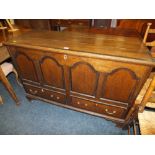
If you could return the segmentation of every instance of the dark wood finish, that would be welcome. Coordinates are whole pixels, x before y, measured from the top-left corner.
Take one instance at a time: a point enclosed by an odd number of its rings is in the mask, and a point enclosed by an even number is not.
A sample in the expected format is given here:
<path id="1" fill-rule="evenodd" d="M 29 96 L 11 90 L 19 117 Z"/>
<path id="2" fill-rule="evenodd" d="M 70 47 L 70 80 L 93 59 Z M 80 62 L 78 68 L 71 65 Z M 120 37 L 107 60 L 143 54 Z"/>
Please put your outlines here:
<path id="1" fill-rule="evenodd" d="M 112 72 L 107 75 L 103 84 L 103 93 L 102 98 L 105 98 L 119 101 L 124 102 L 129 102 L 132 95 L 134 91 L 135 90 L 139 80 L 134 72 L 126 68 L 119 68 L 112 71 Z M 128 85 L 128 86 L 126 85 L 127 83 Z"/>
<path id="2" fill-rule="evenodd" d="M 121 127 L 128 125 L 133 117 L 133 113 L 137 112 L 137 106 L 135 106 L 134 102 L 143 85 L 150 73 L 152 68 L 155 64 L 148 52 L 148 49 L 142 44 L 142 40 L 138 37 L 132 37 L 114 36 L 99 34 L 70 32 L 45 32 L 35 31 L 15 38 L 5 43 L 9 49 L 10 54 L 22 81 L 28 98 L 38 99 L 75 110 L 106 118 L 115 122 Z"/>
<path id="3" fill-rule="evenodd" d="M 147 25 L 147 23 L 152 23 L 152 28 L 155 28 L 155 20 L 153 19 L 118 19 L 117 22 L 118 23 L 117 27 L 120 28 L 127 29 L 136 30 L 141 36 L 143 38 L 146 31 Z M 155 34 L 150 34 L 148 37 L 148 41 L 152 41 L 155 40 Z"/>
<path id="4" fill-rule="evenodd" d="M 97 88 L 98 78 L 98 74 L 95 70 L 89 63 L 83 62 L 79 62 L 77 63 L 76 63 L 71 67 L 70 72 L 71 87 L 71 91 L 75 91 L 76 92 L 85 94 L 95 96 L 96 88 Z"/>
<path id="5" fill-rule="evenodd" d="M 89 27 L 90 25 L 91 20 L 89 19 L 50 19 L 51 26 L 56 26 L 69 27 L 73 25 L 85 26 Z"/>
<path id="6" fill-rule="evenodd" d="M 30 21 L 30 24 L 32 29 L 41 30 L 51 30 L 50 23 L 51 22 L 47 19 L 33 19 L 28 21 Z"/>
<path id="7" fill-rule="evenodd" d="M 66 27 L 79 26 L 81 26 L 79 27 L 84 26 L 88 28 L 90 27 L 90 24 L 91 20 L 89 19 L 15 19 L 15 23 L 18 27 L 23 28 L 33 29 L 40 30 L 55 30 L 60 31 L 60 27 Z"/>
<path id="8" fill-rule="evenodd" d="M 98 34 L 83 33 L 75 32 L 61 32 L 63 33 L 52 31 L 51 32 L 45 31 L 33 31 L 22 36 L 22 35 L 18 37 L 15 39 L 10 40 L 8 43 L 10 45 L 35 49 L 46 50 L 55 52 L 59 53 L 65 51 L 64 53 L 68 54 L 91 57 L 108 59 L 112 60 L 114 59 L 117 61 L 125 61 L 146 64 L 154 64 L 152 61 L 151 57 L 148 53 L 148 49 L 144 46 L 143 46 L 141 41 L 139 38 L 135 37 L 131 38 L 129 37 L 117 36 Z M 65 47 L 69 47 L 70 50 L 64 50 Z M 134 53 L 136 52 L 134 51 L 140 51 L 138 52 Z M 44 40 L 46 41 L 41 41 Z M 132 60 L 135 59 L 137 60 Z"/>
<path id="9" fill-rule="evenodd" d="M 34 81 L 38 81 L 37 75 L 36 74 L 36 70 L 34 64 L 34 63 L 30 57 L 26 54 L 21 52 L 19 52 L 15 54 L 15 58 L 19 69 L 20 75 L 21 75 L 23 79 Z"/>
<path id="10" fill-rule="evenodd" d="M 32 95 L 38 96 L 46 99 L 55 101 L 61 103 L 65 103 L 66 98 L 65 95 L 65 94 L 58 92 L 52 91 L 41 87 L 33 86 L 29 84 L 24 84 L 24 89 L 25 87 L 26 92 Z"/>
<path id="11" fill-rule="evenodd" d="M 125 108 L 121 107 L 112 106 L 104 104 L 100 104 L 90 101 L 84 99 L 80 99 L 78 98 L 72 97 L 72 100 L 71 105 L 78 108 L 84 109 L 90 111 L 92 111 L 98 113 L 103 114 L 114 117 L 121 118 L 122 118 L 123 114 L 123 113 L 125 110 Z"/>
<path id="12" fill-rule="evenodd" d="M 93 27 L 100 28 L 106 28 L 106 29 L 111 27 L 111 19 L 94 19 L 94 23 Z"/>
<path id="13" fill-rule="evenodd" d="M 134 29 L 130 29 L 120 28 L 116 27 L 118 28 L 106 28 L 108 29 L 101 28 L 97 28 L 91 27 L 93 28 L 85 29 L 87 28 L 80 29 L 81 33 L 82 32 L 93 33 L 97 34 L 112 35 L 120 36 L 135 37 L 141 37 L 139 33 Z M 67 31 L 78 31 L 80 30 L 79 29 L 71 28 L 66 30 Z"/>
<path id="14" fill-rule="evenodd" d="M 38 30 L 51 30 L 50 20 L 46 19 L 15 19 L 15 24 L 21 28 L 35 29 Z"/>
<path id="15" fill-rule="evenodd" d="M 63 68 L 57 61 L 57 60 L 51 57 L 43 57 L 40 62 L 40 66 L 42 73 L 44 81 L 45 84 L 51 86 L 55 87 L 62 88 L 64 89 L 65 85 L 64 87 L 64 72 Z"/>
<path id="16" fill-rule="evenodd" d="M 15 19 L 15 24 L 22 28 L 31 28 L 30 20 L 28 19 Z"/>
<path id="17" fill-rule="evenodd" d="M 33 29 L 46 30 L 53 30 L 60 31 L 60 27 L 67 27 L 67 31 L 87 31 L 91 32 L 107 34 L 122 35 L 132 36 L 136 34 L 140 35 L 143 38 L 144 35 L 147 27 L 147 23 L 150 22 L 152 23 L 152 28 L 155 28 L 155 20 L 153 19 L 117 19 L 117 24 L 116 28 L 110 28 L 111 20 L 112 19 L 93 19 L 95 20 L 89 19 L 15 19 L 15 23 L 18 27 L 23 28 Z M 152 41 L 155 39 L 155 35 L 154 34 L 150 34 L 148 37 L 148 41 Z M 4 25 L 6 25 L 4 20 Z M 91 24 L 94 23 L 94 25 Z M 90 29 L 91 27 L 91 31 Z"/>

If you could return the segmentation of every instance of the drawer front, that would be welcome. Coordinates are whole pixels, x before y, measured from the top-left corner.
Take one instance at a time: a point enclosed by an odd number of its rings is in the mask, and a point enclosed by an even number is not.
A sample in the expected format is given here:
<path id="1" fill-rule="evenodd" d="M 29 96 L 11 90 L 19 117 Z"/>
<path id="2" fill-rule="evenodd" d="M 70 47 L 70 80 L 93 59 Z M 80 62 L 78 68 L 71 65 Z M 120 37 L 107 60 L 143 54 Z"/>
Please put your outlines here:
<path id="1" fill-rule="evenodd" d="M 51 20 L 55 23 L 54 24 L 62 26 L 69 26 L 73 24 L 74 25 L 82 25 L 89 26 L 89 20 L 85 19 L 80 19 L 76 20 L 72 19 L 73 20 L 69 19 L 61 19 L 59 20 Z"/>
<path id="2" fill-rule="evenodd" d="M 51 91 L 47 90 L 43 88 L 35 87 L 36 86 L 26 85 L 24 83 L 24 87 L 27 93 L 32 95 L 37 96 L 42 98 L 47 99 L 51 101 L 53 101 L 61 103 L 65 103 L 66 98 L 64 94 Z"/>
<path id="3" fill-rule="evenodd" d="M 43 98 L 47 98 L 46 99 L 61 103 L 65 104 L 66 100 L 66 96 L 64 94 L 51 91 L 42 89 L 45 91 L 45 97 Z"/>
<path id="4" fill-rule="evenodd" d="M 122 107 L 123 108 L 119 107 L 111 106 L 97 103 L 90 101 L 86 100 L 73 97 L 72 96 L 72 100 L 71 105 L 78 108 L 83 109 L 94 112 L 101 114 L 107 115 L 110 116 L 120 118 L 122 118 L 123 115 L 126 110 L 126 109 Z"/>

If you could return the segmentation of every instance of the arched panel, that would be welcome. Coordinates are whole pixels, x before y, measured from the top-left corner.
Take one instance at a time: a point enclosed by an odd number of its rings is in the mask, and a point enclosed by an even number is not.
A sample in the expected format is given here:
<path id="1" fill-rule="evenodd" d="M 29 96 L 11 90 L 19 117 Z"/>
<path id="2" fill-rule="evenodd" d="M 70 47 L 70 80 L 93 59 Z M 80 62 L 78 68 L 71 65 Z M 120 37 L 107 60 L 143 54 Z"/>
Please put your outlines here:
<path id="1" fill-rule="evenodd" d="M 36 73 L 35 66 L 33 62 L 33 60 L 32 60 L 24 53 L 18 52 L 15 57 L 17 65 L 19 69 L 20 73 L 24 79 L 27 79 L 33 81 L 38 81 L 37 75 Z"/>
<path id="2" fill-rule="evenodd" d="M 43 76 L 45 84 L 55 87 L 62 88 L 64 88 L 64 77 L 63 68 L 54 58 L 50 57 L 44 57 L 40 62 L 41 69 Z"/>
<path id="3" fill-rule="evenodd" d="M 98 79 L 98 72 L 96 72 L 94 68 L 89 64 L 85 62 L 79 62 L 75 64 L 71 67 L 70 73 L 71 71 L 71 90 L 75 92 L 81 93 L 83 94 L 92 95 L 94 96 L 96 92 L 97 85 Z"/>
<path id="4" fill-rule="evenodd" d="M 103 96 L 101 97 L 113 100 L 115 100 L 123 102 L 128 102 L 129 100 L 136 88 L 137 83 L 138 85 L 138 80 L 139 80 L 134 72 L 126 68 L 120 68 L 112 71 L 111 73 L 107 74 L 106 78 L 103 85 Z"/>

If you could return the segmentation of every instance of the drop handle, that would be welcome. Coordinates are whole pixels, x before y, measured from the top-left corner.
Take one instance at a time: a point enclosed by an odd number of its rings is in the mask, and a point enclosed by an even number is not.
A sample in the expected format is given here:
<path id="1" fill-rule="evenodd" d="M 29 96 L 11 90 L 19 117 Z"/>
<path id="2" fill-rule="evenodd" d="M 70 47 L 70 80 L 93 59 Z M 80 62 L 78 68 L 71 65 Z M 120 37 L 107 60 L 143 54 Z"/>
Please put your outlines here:
<path id="1" fill-rule="evenodd" d="M 55 95 L 50 95 L 51 98 L 55 97 L 53 96 Z"/>
<path id="2" fill-rule="evenodd" d="M 60 97 L 55 97 L 58 99 L 60 99 Z"/>
<path id="3" fill-rule="evenodd" d="M 108 109 L 105 109 L 105 112 L 108 114 L 112 115 L 116 113 L 116 111 L 109 112 Z"/>
<path id="4" fill-rule="evenodd" d="M 33 91 L 32 89 L 29 89 L 30 92 L 35 95 L 35 93 L 36 95 L 38 91 L 37 90 Z"/>
<path id="5" fill-rule="evenodd" d="M 80 105 L 80 102 L 78 100 L 77 104 Z"/>

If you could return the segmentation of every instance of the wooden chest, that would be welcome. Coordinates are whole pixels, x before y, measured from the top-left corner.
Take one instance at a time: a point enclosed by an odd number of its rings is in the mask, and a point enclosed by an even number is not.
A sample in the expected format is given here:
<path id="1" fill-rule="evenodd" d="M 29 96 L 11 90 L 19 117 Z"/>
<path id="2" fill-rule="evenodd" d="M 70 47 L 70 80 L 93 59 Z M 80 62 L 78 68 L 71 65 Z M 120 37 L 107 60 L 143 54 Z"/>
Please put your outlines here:
<path id="1" fill-rule="evenodd" d="M 29 99 L 37 99 L 71 109 L 102 117 L 114 121 L 119 126 L 124 127 L 133 119 L 133 115 L 136 111 L 134 102 L 144 83 L 150 74 L 152 68 L 155 64 L 148 52 L 148 49 L 144 46 L 139 38 L 133 37 L 112 36 L 112 35 L 95 34 L 71 32 L 59 32 L 33 31 L 15 38 L 5 43 L 7 45 L 8 49 L 19 75 Z"/>

